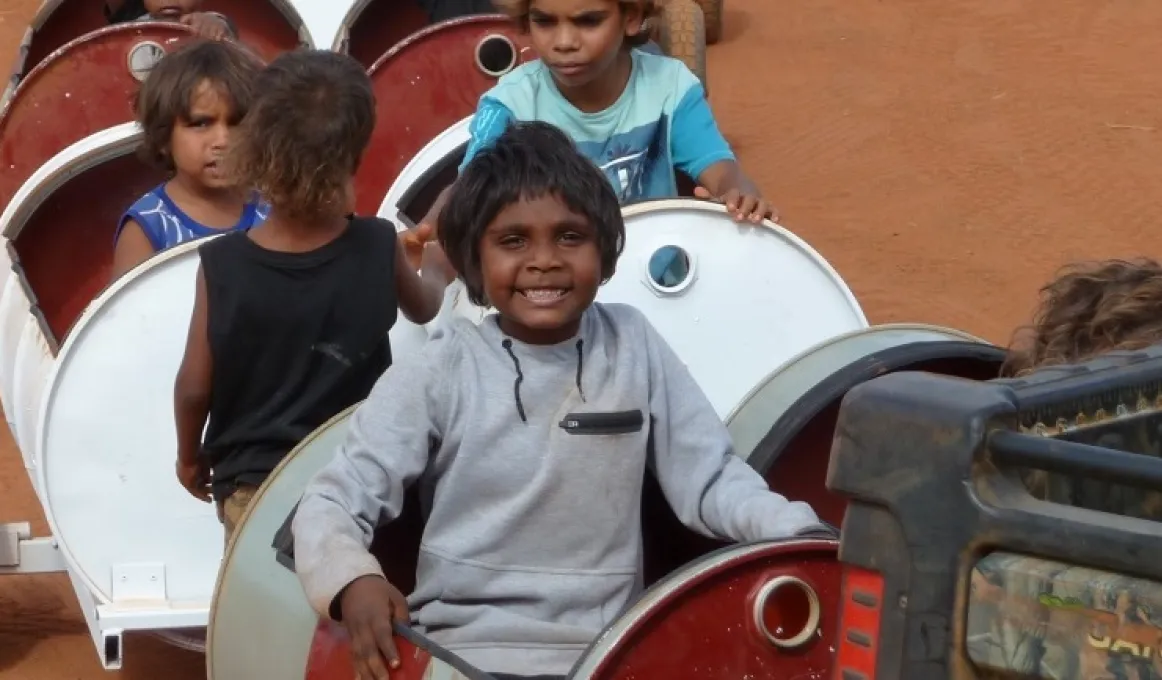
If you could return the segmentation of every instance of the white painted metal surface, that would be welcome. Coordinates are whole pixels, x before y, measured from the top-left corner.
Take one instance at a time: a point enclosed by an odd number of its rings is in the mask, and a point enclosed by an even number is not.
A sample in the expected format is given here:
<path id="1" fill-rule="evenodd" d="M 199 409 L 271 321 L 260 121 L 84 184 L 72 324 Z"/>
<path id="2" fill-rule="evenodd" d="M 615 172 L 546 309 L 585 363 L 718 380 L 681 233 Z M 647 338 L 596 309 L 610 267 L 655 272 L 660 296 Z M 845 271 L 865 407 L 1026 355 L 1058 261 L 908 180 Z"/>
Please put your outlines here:
<path id="1" fill-rule="evenodd" d="M 280 527 L 300 499 L 310 479 L 329 462 L 346 435 L 349 418 L 354 411 L 354 406 L 337 416 L 309 436 L 284 459 L 259 490 L 238 527 L 224 558 L 209 619 L 207 654 L 208 680 L 249 680 L 253 678 L 300 678 L 304 676 L 317 619 L 295 574 L 276 561 L 272 543 Z"/>
<path id="2" fill-rule="evenodd" d="M 470 139 L 469 128 L 473 115 L 463 119 L 439 134 L 426 145 L 407 163 L 389 188 L 379 209 L 378 216 L 392 221 L 402 228 L 413 226 L 405 223 L 406 218 L 402 217 L 399 204 L 412 187 L 427 173 L 450 156 L 458 152 Z"/>
<path id="3" fill-rule="evenodd" d="M 222 551 L 222 530 L 212 506 L 193 499 L 177 482 L 174 471 L 176 433 L 173 420 L 172 389 L 184 347 L 193 302 L 198 242 L 190 242 L 165 251 L 110 286 L 86 309 L 65 341 L 48 379 L 38 425 L 38 471 L 47 518 L 67 564 L 100 603 L 122 608 L 131 600 L 136 612 L 181 612 L 183 624 L 166 623 L 158 616 L 156 629 L 205 624 Z M 393 354 L 398 357 L 416 351 L 427 334 L 401 317 L 391 332 Z"/>
<path id="4" fill-rule="evenodd" d="M 67 561 L 101 603 L 135 600 L 142 605 L 208 609 L 222 550 L 222 528 L 211 506 L 190 497 L 174 478 L 173 380 L 180 364 L 193 303 L 198 241 L 165 251 L 109 287 L 85 311 L 65 342 L 45 388 L 37 446 L 46 515 Z M 427 337 L 402 318 L 392 333 L 393 354 L 400 357 L 418 348 L 414 341 Z"/>
<path id="5" fill-rule="evenodd" d="M 38 208 L 59 188 L 74 176 L 103 163 L 134 152 L 140 138 L 140 133 L 135 123 L 123 123 L 93 134 L 67 147 L 55 155 L 39 168 L 22 185 L 0 215 L 0 232 L 6 239 L 14 241 Z"/>
<path id="6" fill-rule="evenodd" d="M 222 530 L 212 506 L 194 499 L 178 484 L 174 470 L 176 436 L 173 419 L 173 383 L 182 356 L 192 307 L 198 260 L 195 241 L 164 252 L 107 288 L 83 313 L 65 341 L 48 380 L 41 409 L 36 452 L 46 517 L 69 566 L 101 604 L 132 600 L 145 609 L 187 608 L 207 610 L 221 553 Z"/>
<path id="7" fill-rule="evenodd" d="M 285 0 L 300 18 L 313 46 L 319 49 L 334 49 L 334 45 L 338 43 L 340 34 L 345 34 L 344 24 L 352 14 L 352 7 L 358 0 Z"/>
<path id="8" fill-rule="evenodd" d="M 738 456 L 748 458 L 782 415 L 809 391 L 840 369 L 887 349 L 915 343 L 964 342 L 985 343 L 982 339 L 954 329 L 921 324 L 885 324 L 838 335 L 809 348 L 770 373 L 752 389 L 725 420 Z"/>
<path id="9" fill-rule="evenodd" d="M 804 350 L 828 338 L 867 327 L 867 320 L 854 296 L 836 271 L 812 248 L 790 232 L 769 222 L 761 226 L 736 223 L 721 205 L 689 199 L 665 199 L 624 207 L 627 239 L 615 276 L 598 291 L 598 301 L 628 303 L 642 311 L 685 363 L 722 418 L 734 410 L 761 377 L 767 375 Z M 688 276 L 663 287 L 655 283 L 648 273 L 650 258 L 665 246 L 679 246 L 689 257 Z"/>
<path id="10" fill-rule="evenodd" d="M 14 427 L 13 434 L 28 467 L 29 461 L 36 462 L 36 429 L 42 396 L 48 375 L 54 362 L 55 349 L 47 339 L 46 330 L 39 319 L 29 314 L 17 345 L 13 370 L 13 390 L 12 394 Z"/>
<path id="11" fill-rule="evenodd" d="M 29 312 L 31 304 L 25 288 L 19 277 L 10 273 L 0 291 L 0 398 L 10 429 L 15 430 L 15 415 L 17 410 L 13 397 L 13 387 L 16 350 L 25 325 L 33 322 Z M 26 467 L 32 461 L 26 458 Z"/>

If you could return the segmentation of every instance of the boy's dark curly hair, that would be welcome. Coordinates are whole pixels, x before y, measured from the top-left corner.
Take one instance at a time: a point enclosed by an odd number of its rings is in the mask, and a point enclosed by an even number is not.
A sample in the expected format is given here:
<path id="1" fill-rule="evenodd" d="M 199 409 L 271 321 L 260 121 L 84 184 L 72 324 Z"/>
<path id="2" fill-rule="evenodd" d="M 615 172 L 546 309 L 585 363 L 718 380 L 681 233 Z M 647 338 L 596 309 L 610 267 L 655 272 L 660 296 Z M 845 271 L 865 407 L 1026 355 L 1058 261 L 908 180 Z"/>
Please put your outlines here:
<path id="1" fill-rule="evenodd" d="M 1072 264 L 1062 269 L 1054 280 L 1040 290 L 1040 301 L 1031 325 L 1020 328 L 1014 335 L 1002 373 L 1006 376 L 1019 376 L 1041 367 L 1083 361 L 1113 350 L 1139 349 L 1162 341 L 1162 266 L 1152 259 L 1141 258 L 1133 260 L 1114 260 Z"/>
<path id="2" fill-rule="evenodd" d="M 659 11 L 658 3 L 654 0 L 618 0 L 617 4 L 620 11 L 624 12 L 630 9 L 640 10 L 643 27 L 637 34 L 625 36 L 625 44 L 632 47 L 644 45 L 650 40 L 649 33 L 644 26 L 644 22 L 658 15 Z M 523 32 L 527 33 L 529 29 L 531 0 L 493 0 L 494 5 L 500 13 L 505 14 L 514 21 Z"/>
<path id="3" fill-rule="evenodd" d="M 242 185 L 257 190 L 275 211 L 288 218 L 310 222 L 322 220 L 347 212 L 347 192 L 372 135 L 376 117 L 376 102 L 371 83 L 363 67 L 351 57 L 330 51 L 300 49 L 281 55 L 259 74 L 255 85 L 259 95 L 238 130 L 226 162 Z"/>
<path id="4" fill-rule="evenodd" d="M 587 219 L 594 229 L 601 260 L 602 284 L 612 277 L 625 242 L 625 227 L 618 200 L 607 178 L 590 160 L 580 153 L 565 134 L 550 124 L 535 121 L 513 123 L 491 146 L 480 151 L 467 165 L 452 188 L 439 217 L 439 242 L 449 260 L 464 280 L 470 300 L 476 305 L 486 306 L 480 263 L 480 242 L 487 228 L 503 209 L 519 201 L 554 195 L 572 212 Z"/>
<path id="5" fill-rule="evenodd" d="M 192 102 L 204 83 L 214 88 L 229 102 L 232 122 L 237 123 L 247 114 L 253 100 L 255 79 L 263 66 L 254 54 L 230 42 L 198 40 L 185 45 L 163 57 L 152 69 L 138 90 L 132 107 L 143 134 L 138 153 L 145 162 L 169 172 L 174 170 L 170 149 L 173 129 L 181 120 L 189 121 Z"/>

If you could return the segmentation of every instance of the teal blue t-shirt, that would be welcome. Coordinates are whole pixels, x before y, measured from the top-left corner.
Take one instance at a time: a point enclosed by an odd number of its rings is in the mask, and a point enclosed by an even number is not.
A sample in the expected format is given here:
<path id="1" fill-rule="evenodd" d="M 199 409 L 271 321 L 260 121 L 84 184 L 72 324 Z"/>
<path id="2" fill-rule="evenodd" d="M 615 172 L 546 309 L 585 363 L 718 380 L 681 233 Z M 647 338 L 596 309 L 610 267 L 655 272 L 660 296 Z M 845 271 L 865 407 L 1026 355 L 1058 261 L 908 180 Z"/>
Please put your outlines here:
<path id="1" fill-rule="evenodd" d="M 511 121 L 537 120 L 553 124 L 565 132 L 606 175 L 622 203 L 677 196 L 675 168 L 695 179 L 712 164 L 736 158 L 718 129 L 702 87 L 696 76 L 680 61 L 634 49 L 632 53 L 632 72 L 624 92 L 611 107 L 596 113 L 583 113 L 561 95 L 548 68 L 540 60 L 526 63 L 500 79 L 496 85 L 482 96 L 470 127 L 471 138 L 460 170 L 480 151 L 502 134 Z"/>

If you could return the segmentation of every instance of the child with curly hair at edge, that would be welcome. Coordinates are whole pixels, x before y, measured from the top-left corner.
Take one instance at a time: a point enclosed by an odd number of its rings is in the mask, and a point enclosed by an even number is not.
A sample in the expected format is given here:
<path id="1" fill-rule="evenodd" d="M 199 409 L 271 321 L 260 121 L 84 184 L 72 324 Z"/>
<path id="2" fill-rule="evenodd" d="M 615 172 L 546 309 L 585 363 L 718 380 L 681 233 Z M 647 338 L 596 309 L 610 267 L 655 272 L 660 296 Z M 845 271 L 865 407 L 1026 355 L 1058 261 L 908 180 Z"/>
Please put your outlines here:
<path id="1" fill-rule="evenodd" d="M 606 625 L 640 594 L 642 547 L 640 505 L 644 475 L 654 474 L 677 517 L 692 530 L 723 540 L 748 541 L 827 531 L 809 506 L 772 493 L 763 478 L 734 453 L 726 428 L 684 365 L 641 312 L 628 305 L 595 303 L 598 287 L 613 275 L 626 235 L 619 204 L 608 179 L 556 128 L 543 122 L 514 123 L 466 166 L 441 215 L 440 245 L 461 274 L 471 301 L 498 310 L 478 324 L 461 317 L 441 327 L 418 354 L 391 366 L 351 418 L 349 434 L 334 458 L 309 484 L 292 523 L 297 571 L 311 604 L 322 615 L 342 620 L 351 635 L 357 673 L 366 680 L 382 678 L 399 663 L 391 632 L 393 621 L 413 622 L 436 642 L 494 677 L 562 677 Z M 376 524 L 399 517 L 407 488 L 418 485 L 427 514 L 415 590 L 406 602 L 368 550 Z"/>
<path id="2" fill-rule="evenodd" d="M 678 195 L 676 169 L 697 182 L 696 196 L 722 201 L 736 219 L 758 223 L 764 218 L 777 219 L 778 213 L 743 170 L 719 130 L 700 81 L 681 61 L 639 48 L 649 42 L 643 23 L 657 13 L 656 0 L 493 0 L 527 34 L 539 59 L 517 67 L 482 96 L 470 127 L 471 138 L 460 170 L 515 121 L 543 121 L 553 124 L 570 136 L 582 153 L 602 170 L 621 204 Z M 449 190 L 445 190 L 419 225 L 407 236 L 411 245 L 435 238 L 439 228 L 438 215 Z"/>
<path id="3" fill-rule="evenodd" d="M 365 69 L 350 57 L 330 52 L 300 50 L 281 55 L 256 78 L 258 97 L 240 129 L 228 160 L 232 173 L 270 199 L 271 214 L 264 223 L 249 230 L 226 234 L 201 245 L 194 306 L 185 353 L 175 384 L 174 402 L 178 441 L 177 477 L 197 499 L 215 498 L 228 540 L 257 487 L 295 445 L 337 413 L 364 399 L 392 359 L 388 334 L 400 310 L 416 324 L 435 318 L 448 280 L 428 264 L 420 274 L 405 264 L 394 226 L 381 219 L 352 217 L 353 178 L 370 139 L 375 120 L 375 99 Z"/>
<path id="4" fill-rule="evenodd" d="M 1133 260 L 1111 260 L 1070 265 L 1040 291 L 1040 301 L 1031 325 L 1020 328 L 1015 335 L 1002 373 L 1008 377 L 1018 377 L 1044 367 L 1081 362 L 1111 351 L 1141 349 L 1162 341 L 1162 265 L 1151 259 L 1142 258 Z M 1022 476 L 1033 495 L 1045 500 L 1124 515 L 1155 520 L 1162 519 L 1162 493 L 1042 471 L 1028 471 Z"/>
<path id="5" fill-rule="evenodd" d="M 268 208 L 224 171 L 223 161 L 234 128 L 247 112 L 254 94 L 253 84 L 262 66 L 251 54 L 231 43 L 198 40 L 164 57 L 153 69 L 136 94 L 134 106 L 142 137 L 138 153 L 144 160 L 168 173 L 171 177 L 142 196 L 123 214 L 114 236 L 113 280 L 160 251 L 187 241 L 228 231 L 248 229 L 265 219 Z"/>

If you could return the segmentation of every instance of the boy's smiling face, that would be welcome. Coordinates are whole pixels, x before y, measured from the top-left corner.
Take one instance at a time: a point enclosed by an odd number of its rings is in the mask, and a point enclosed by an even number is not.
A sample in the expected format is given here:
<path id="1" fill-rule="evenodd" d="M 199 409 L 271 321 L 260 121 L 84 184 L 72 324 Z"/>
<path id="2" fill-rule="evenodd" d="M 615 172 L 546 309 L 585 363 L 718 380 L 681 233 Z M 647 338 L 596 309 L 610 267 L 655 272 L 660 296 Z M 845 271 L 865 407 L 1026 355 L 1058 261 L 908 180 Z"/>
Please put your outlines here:
<path id="1" fill-rule="evenodd" d="M 501 210 L 482 235 L 479 251 L 482 288 L 489 302 L 499 311 L 501 329 L 511 337 L 529 344 L 554 344 L 568 340 L 578 332 L 581 316 L 594 300 L 602 278 L 601 259 L 594 228 L 585 217 L 572 212 L 555 196 L 550 194 L 533 199 L 523 199 Z"/>
<path id="2" fill-rule="evenodd" d="M 541 60 L 548 66 L 559 85 L 569 88 L 581 87 L 592 83 L 610 71 L 622 49 L 625 36 L 637 34 L 641 30 L 642 16 L 638 9 L 623 10 L 621 5 L 614 0 L 531 0 L 529 8 L 529 34 L 534 47 Z"/>

